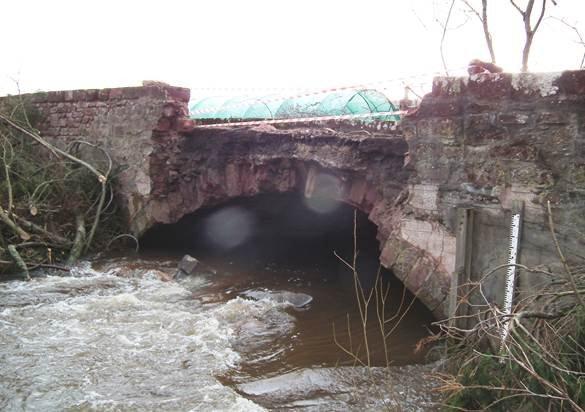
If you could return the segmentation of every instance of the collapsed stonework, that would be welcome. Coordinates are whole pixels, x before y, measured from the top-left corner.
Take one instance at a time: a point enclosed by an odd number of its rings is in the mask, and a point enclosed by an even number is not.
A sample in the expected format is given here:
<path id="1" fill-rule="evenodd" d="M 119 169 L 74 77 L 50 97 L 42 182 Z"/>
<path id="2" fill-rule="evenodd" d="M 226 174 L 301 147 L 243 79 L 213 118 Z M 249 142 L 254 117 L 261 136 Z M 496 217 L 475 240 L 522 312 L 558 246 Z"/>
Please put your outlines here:
<path id="1" fill-rule="evenodd" d="M 585 70 L 552 75 L 487 74 L 468 79 L 436 78 L 432 93 L 424 98 L 418 110 L 405 118 L 397 131 L 386 125 L 342 122 L 294 124 L 276 128 L 272 126 L 204 128 L 188 118 L 189 90 L 154 83 L 144 87 L 35 94 L 23 97 L 41 114 L 40 133 L 61 144 L 80 138 L 105 146 L 117 164 L 125 167 L 119 178 L 120 201 L 128 216 L 128 227 L 137 236 L 156 224 L 177 222 L 183 215 L 242 196 L 252 196 L 260 193 L 302 191 L 307 196 L 333 196 L 365 212 L 378 228 L 382 265 L 391 269 L 440 319 L 448 315 L 448 298 L 456 263 L 457 208 L 472 208 L 476 213 L 473 248 L 472 272 L 480 274 L 506 260 L 510 202 L 523 199 L 526 212 L 520 263 L 528 265 L 548 264 L 556 260 L 546 223 L 545 203 L 552 200 L 562 246 L 572 251 L 583 246 L 583 239 L 571 231 L 576 228 L 585 233 L 583 207 L 585 180 Z M 504 271 L 497 271 L 485 285 L 490 300 L 500 302 Z M 531 288 L 549 280 L 521 273 L 520 287 Z"/>

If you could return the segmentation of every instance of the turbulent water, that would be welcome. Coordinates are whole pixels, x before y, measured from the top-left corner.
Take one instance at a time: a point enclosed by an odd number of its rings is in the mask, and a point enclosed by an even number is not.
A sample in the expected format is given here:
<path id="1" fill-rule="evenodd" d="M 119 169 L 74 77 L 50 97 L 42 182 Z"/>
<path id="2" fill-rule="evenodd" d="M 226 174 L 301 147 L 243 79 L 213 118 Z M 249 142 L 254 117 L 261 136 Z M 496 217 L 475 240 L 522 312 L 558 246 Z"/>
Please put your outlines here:
<path id="1" fill-rule="evenodd" d="M 253 411 L 271 407 L 314 410 L 383 409 L 396 400 L 381 385 L 386 379 L 358 367 L 332 368 L 336 362 L 348 364 L 347 357 L 332 343 L 331 322 L 345 320 L 341 295 L 326 296 L 327 282 L 286 273 L 275 283 L 267 280 L 276 276 L 255 277 L 249 273 L 207 273 L 174 281 L 167 278 L 175 272 L 176 260 L 115 259 L 79 265 L 66 277 L 47 274 L 26 282 L 15 280 L 0 282 L 0 411 L 183 411 L 214 410 Z M 425 334 L 422 324 L 426 319 L 422 316 L 411 318 L 409 328 L 416 331 L 406 336 L 394 358 L 400 363 L 418 362 L 422 357 L 412 354 L 413 343 Z M 417 371 L 407 368 L 403 376 L 394 379 L 415 382 L 394 394 L 415 409 L 424 408 L 426 400 L 420 398 L 420 384 L 416 391 Z M 366 393 L 363 388 L 378 388 Z"/>

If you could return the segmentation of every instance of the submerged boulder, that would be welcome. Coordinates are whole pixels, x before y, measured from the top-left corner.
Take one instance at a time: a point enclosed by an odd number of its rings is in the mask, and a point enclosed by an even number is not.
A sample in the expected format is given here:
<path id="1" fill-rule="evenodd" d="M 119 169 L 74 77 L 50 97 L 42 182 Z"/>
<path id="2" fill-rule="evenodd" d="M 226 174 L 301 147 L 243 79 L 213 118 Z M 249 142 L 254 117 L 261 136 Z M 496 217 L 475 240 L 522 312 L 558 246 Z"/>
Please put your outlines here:
<path id="1" fill-rule="evenodd" d="M 288 303 L 297 308 L 301 308 L 309 304 L 313 299 L 310 295 L 302 293 L 298 293 L 286 291 L 255 290 L 251 290 L 243 293 L 244 296 L 255 300 L 269 299 L 279 303 Z"/>

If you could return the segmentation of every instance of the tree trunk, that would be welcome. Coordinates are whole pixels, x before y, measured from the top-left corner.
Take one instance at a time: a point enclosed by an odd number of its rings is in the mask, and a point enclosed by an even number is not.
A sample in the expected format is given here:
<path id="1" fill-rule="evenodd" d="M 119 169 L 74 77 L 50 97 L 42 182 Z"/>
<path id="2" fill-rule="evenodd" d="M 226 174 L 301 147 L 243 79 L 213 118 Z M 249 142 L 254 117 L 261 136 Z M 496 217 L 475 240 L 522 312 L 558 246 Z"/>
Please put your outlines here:
<path id="1" fill-rule="evenodd" d="M 491 34 L 489 30 L 488 22 L 487 7 L 487 0 L 482 0 L 482 24 L 485 38 L 486 42 L 490 55 L 491 63 L 496 64 L 496 57 Z"/>
<path id="2" fill-rule="evenodd" d="M 532 43 L 534 35 L 534 32 L 530 32 L 532 33 L 527 33 L 525 44 L 523 51 L 522 58 L 522 68 L 521 70 L 523 73 L 528 72 L 528 63 L 530 50 Z"/>
<path id="3" fill-rule="evenodd" d="M 83 251 L 85 244 L 86 235 L 85 224 L 84 218 L 82 214 L 76 214 L 76 227 L 77 225 L 76 233 L 73 245 L 66 263 L 69 266 L 73 265 L 77 261 L 81 255 Z"/>
<path id="4" fill-rule="evenodd" d="M 27 280 L 30 280 L 30 274 L 27 266 L 14 245 L 8 245 L 7 249 L 10 255 L 14 261 L 18 268 L 22 270 Z"/>

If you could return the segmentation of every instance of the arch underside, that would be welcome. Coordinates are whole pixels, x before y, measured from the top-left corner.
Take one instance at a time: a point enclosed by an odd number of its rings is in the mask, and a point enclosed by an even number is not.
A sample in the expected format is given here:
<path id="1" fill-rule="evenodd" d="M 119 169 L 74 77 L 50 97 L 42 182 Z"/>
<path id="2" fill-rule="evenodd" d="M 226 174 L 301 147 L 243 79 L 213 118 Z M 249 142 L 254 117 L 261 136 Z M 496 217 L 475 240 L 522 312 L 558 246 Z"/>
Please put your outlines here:
<path id="1" fill-rule="evenodd" d="M 380 246 L 380 263 L 395 274 L 433 313 L 438 318 L 444 318 L 446 314 L 444 301 L 448 291 L 449 278 L 441 262 L 414 242 L 409 242 L 405 237 L 402 229 L 404 222 L 400 202 L 405 193 L 405 184 L 386 181 L 382 184 L 369 170 L 353 170 L 328 167 L 313 160 L 304 160 L 279 157 L 267 159 L 241 159 L 222 164 L 218 162 L 208 161 L 207 166 L 192 176 L 183 176 L 175 181 L 165 196 L 151 200 L 148 206 L 151 220 L 145 227 L 151 227 L 156 223 L 174 223 L 184 216 L 203 208 L 220 205 L 233 199 L 271 193 L 301 192 L 306 198 L 317 197 L 332 198 L 350 205 L 365 213 L 377 228 L 377 236 Z"/>

